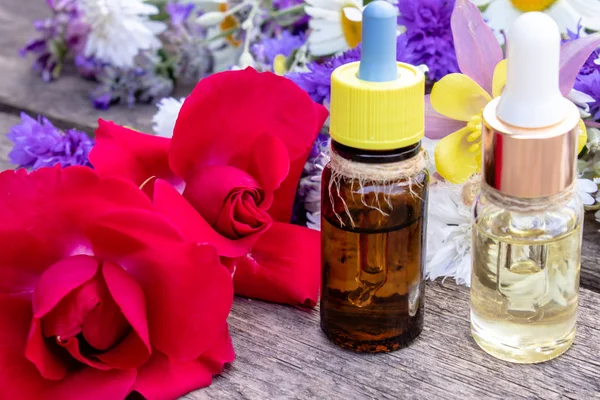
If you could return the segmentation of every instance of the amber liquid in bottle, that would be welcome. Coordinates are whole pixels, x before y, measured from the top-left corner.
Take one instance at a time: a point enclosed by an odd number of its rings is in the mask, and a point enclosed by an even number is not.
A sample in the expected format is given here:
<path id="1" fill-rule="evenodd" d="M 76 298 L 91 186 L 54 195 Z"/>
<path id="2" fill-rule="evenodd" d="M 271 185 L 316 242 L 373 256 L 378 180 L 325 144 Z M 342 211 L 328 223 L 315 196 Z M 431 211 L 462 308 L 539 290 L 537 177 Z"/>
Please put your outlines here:
<path id="1" fill-rule="evenodd" d="M 409 179 L 398 179 L 390 181 L 358 180 L 335 174 L 330 163 L 324 170 L 322 184 L 322 262 L 321 327 L 329 339 L 341 347 L 361 352 L 389 352 L 405 347 L 419 335 L 423 327 L 426 211 L 429 175 L 424 168 Z M 420 144 L 390 152 L 367 152 L 342 146 L 334 142 L 331 149 L 341 157 L 361 163 L 383 164 L 402 163 L 416 156 L 420 150 Z"/>

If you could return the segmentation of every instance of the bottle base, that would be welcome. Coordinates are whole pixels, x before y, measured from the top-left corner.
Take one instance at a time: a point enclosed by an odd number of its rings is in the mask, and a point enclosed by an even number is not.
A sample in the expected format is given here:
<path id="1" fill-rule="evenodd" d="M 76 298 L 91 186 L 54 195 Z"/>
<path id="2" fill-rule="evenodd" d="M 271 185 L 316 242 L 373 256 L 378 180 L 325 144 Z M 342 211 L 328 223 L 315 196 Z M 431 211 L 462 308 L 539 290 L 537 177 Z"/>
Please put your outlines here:
<path id="1" fill-rule="evenodd" d="M 566 352 L 571 346 L 575 337 L 575 328 L 559 339 L 544 343 L 537 343 L 527 346 L 520 345 L 516 346 L 512 343 L 508 343 L 484 330 L 472 319 L 471 326 L 471 333 L 474 340 L 481 349 L 490 355 L 498 359 L 512 363 L 525 364 L 533 364 L 545 362 L 556 358 Z"/>
<path id="2" fill-rule="evenodd" d="M 396 351 L 409 346 L 420 334 L 421 330 L 413 332 L 410 331 L 388 339 L 368 341 L 367 340 L 359 341 L 344 334 L 338 334 L 326 331 L 322 329 L 327 338 L 336 345 L 344 349 L 360 353 L 387 353 Z"/>

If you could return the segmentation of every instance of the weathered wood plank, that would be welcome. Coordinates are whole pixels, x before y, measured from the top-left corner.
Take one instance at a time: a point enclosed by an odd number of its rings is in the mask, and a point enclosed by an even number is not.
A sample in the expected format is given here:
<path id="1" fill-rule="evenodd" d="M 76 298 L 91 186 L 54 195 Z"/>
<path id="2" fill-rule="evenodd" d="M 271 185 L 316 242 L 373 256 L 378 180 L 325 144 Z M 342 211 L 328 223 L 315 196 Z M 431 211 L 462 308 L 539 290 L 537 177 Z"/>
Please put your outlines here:
<path id="1" fill-rule="evenodd" d="M 13 165 L 9 162 L 8 158 L 8 154 L 12 148 L 12 142 L 7 138 L 6 133 L 8 133 L 11 127 L 19 123 L 20 123 L 20 118 L 16 116 L 0 112 L 0 171 L 8 169 L 13 168 Z"/>
<path id="2" fill-rule="evenodd" d="M 22 110 L 34 115 L 42 114 L 50 118 L 59 126 L 66 128 L 76 128 L 92 133 L 97 126 L 97 118 L 103 118 L 147 132 L 151 131 L 151 119 L 157 108 L 152 105 L 139 105 L 132 109 L 122 106 L 114 107 L 107 111 L 94 110 L 89 101 L 89 93 L 95 84 L 81 79 L 74 71 L 67 69 L 59 80 L 48 84 L 43 82 L 30 68 L 31 60 L 18 57 L 18 50 L 30 39 L 34 37 L 35 33 L 32 24 L 33 20 L 47 16 L 48 8 L 45 0 L 1 0 L 0 5 L 0 111 L 16 114 Z"/>
<path id="3" fill-rule="evenodd" d="M 600 294 L 600 223 L 596 221 L 593 213 L 587 212 L 584 228 L 582 254 L 581 285 L 584 287 L 594 291 Z"/>
<path id="4" fill-rule="evenodd" d="M 600 295 L 587 290 L 581 290 L 578 330 L 575 344 L 565 355 L 553 361 L 538 365 L 515 365 L 496 360 L 481 351 L 470 337 L 469 324 L 469 290 L 450 283 L 429 282 L 427 286 L 425 328 L 420 338 L 410 347 L 391 354 L 361 355 L 339 349 L 330 343 L 320 331 L 318 311 L 307 311 L 245 299 L 237 298 L 230 318 L 230 326 L 238 358 L 210 387 L 185 396 L 187 400 L 221 399 L 399 399 L 509 399 L 558 398 L 585 399 L 600 398 Z"/>

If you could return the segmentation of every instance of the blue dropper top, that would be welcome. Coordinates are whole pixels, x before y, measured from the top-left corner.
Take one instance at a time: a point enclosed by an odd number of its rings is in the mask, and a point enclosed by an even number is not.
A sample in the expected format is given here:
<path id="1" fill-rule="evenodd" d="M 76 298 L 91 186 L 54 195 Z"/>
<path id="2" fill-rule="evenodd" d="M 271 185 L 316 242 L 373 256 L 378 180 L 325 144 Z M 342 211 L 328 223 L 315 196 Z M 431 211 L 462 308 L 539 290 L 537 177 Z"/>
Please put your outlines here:
<path id="1" fill-rule="evenodd" d="M 383 0 L 378 0 L 368 4 L 363 11 L 362 30 L 361 58 L 358 76 L 361 80 L 373 82 L 384 82 L 393 81 L 398 78 L 398 70 L 396 58 L 397 46 L 397 19 L 398 13 L 396 8 L 388 2 Z"/>

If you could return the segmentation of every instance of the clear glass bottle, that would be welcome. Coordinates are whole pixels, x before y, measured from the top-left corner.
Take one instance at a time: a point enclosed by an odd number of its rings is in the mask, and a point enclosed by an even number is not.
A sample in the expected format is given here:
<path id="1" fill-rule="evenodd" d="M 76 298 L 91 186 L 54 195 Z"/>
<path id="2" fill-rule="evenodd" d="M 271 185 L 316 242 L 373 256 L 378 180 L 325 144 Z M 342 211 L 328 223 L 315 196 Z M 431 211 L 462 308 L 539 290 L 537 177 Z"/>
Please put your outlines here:
<path id="1" fill-rule="evenodd" d="M 516 20 L 509 33 L 507 59 L 507 80 L 502 95 L 489 103 L 483 110 L 482 142 L 483 146 L 481 193 L 474 207 L 472 260 L 471 315 L 472 335 L 481 348 L 497 358 L 516 363 L 538 363 L 557 357 L 568 349 L 574 341 L 578 298 L 583 216 L 583 206 L 576 191 L 578 141 L 580 116 L 577 107 L 563 96 L 559 83 L 561 37 L 558 27 L 552 18 L 542 13 L 525 13 Z"/>
<path id="2" fill-rule="evenodd" d="M 556 195 L 540 199 L 514 198 L 504 195 L 487 185 L 482 185 L 482 192 L 474 207 L 473 240 L 473 267 L 471 293 L 471 319 L 472 335 L 481 348 L 497 358 L 518 363 L 534 363 L 549 360 L 565 352 L 574 340 L 578 298 L 583 215 L 583 206 L 576 192 L 571 187 Z"/>
<path id="3" fill-rule="evenodd" d="M 378 166 L 386 164 L 392 171 L 396 165 L 399 172 L 396 178 L 383 181 L 372 179 L 360 181 L 356 178 L 336 176 L 337 168 L 330 163 L 325 167 L 322 183 L 322 246 L 321 328 L 332 341 L 342 347 L 362 352 L 387 352 L 405 347 L 419 335 L 423 326 L 426 211 L 429 175 L 426 169 L 417 170 L 409 179 L 401 174 L 403 164 L 414 162 L 414 158 L 422 156 L 420 143 L 404 148 L 385 152 L 354 149 L 333 142 L 331 151 L 345 160 L 361 163 L 367 177 L 371 166 L 373 176 L 379 175 Z"/>

